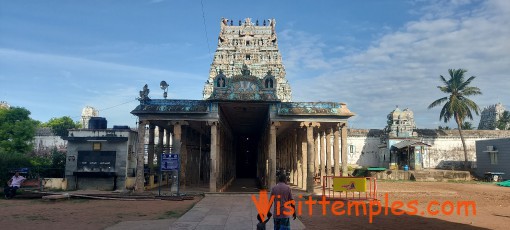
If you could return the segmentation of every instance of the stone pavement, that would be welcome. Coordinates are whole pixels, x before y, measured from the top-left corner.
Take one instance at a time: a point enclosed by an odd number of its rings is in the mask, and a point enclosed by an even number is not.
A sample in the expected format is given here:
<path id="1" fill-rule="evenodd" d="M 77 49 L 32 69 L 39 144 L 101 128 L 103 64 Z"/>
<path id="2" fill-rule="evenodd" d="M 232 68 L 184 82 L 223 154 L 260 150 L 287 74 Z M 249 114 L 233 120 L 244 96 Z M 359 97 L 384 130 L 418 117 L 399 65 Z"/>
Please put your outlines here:
<path id="1" fill-rule="evenodd" d="M 205 194 L 207 195 L 190 210 L 173 223 L 169 228 L 173 230 L 200 230 L 204 229 L 211 230 L 219 229 L 223 230 L 246 229 L 256 229 L 256 225 L 258 221 L 256 217 L 258 213 L 254 204 L 251 198 L 252 194 Z M 305 227 L 299 219 L 293 220 L 291 218 L 291 229 L 305 229 Z M 273 229 L 273 218 L 266 225 L 266 229 Z"/>

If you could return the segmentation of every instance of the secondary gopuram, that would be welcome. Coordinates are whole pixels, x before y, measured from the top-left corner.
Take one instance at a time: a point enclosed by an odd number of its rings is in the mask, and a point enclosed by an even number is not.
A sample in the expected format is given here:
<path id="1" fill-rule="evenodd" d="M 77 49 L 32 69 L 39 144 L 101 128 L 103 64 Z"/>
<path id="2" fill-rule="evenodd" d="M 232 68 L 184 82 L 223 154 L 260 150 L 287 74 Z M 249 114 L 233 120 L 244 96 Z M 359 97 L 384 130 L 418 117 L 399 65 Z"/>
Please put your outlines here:
<path id="1" fill-rule="evenodd" d="M 131 113 L 139 117 L 138 130 L 139 143 L 136 152 L 138 158 L 136 188 L 143 189 L 143 178 L 156 172 L 152 170 L 158 161 L 158 156 L 162 153 L 172 152 L 180 155 L 180 169 L 179 182 L 180 186 L 199 185 L 207 185 L 210 192 L 223 191 L 237 178 L 257 178 L 263 186 L 270 187 L 276 184 L 277 169 L 286 172 L 290 175 L 290 182 L 308 192 L 313 192 L 314 179 L 326 175 L 347 175 L 347 136 L 348 118 L 354 116 L 345 103 L 337 102 L 291 102 L 291 88 L 285 76 L 285 70 L 278 47 L 278 39 L 276 33 L 276 20 L 272 19 L 253 22 L 250 18 L 237 22 L 227 19 L 221 19 L 218 45 L 203 92 L 203 100 L 150 99 L 148 85 L 140 91 L 139 104 Z M 140 162 L 144 162 L 145 153 L 148 160 L 146 171 Z M 145 138 L 145 132 L 149 132 L 148 139 Z M 162 87 L 166 87 L 166 83 L 162 83 Z"/>

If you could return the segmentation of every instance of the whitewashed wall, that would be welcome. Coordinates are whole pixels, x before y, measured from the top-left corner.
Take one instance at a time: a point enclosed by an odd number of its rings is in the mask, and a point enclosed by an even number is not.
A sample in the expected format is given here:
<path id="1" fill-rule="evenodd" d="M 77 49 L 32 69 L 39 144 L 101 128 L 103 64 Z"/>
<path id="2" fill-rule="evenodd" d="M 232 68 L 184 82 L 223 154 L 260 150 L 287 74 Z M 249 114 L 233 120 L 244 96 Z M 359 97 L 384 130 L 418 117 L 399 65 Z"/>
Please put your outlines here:
<path id="1" fill-rule="evenodd" d="M 379 137 L 355 136 L 348 136 L 347 141 L 348 163 L 349 165 L 370 166 L 379 166 L 380 157 L 378 146 L 381 142 Z"/>
<path id="2" fill-rule="evenodd" d="M 462 143 L 460 137 L 446 137 L 432 138 L 423 138 L 424 142 L 432 145 L 427 151 L 423 158 L 424 168 L 433 168 L 452 169 L 452 167 L 458 168 L 461 167 L 464 161 L 464 153 Z M 476 150 L 475 141 L 480 140 L 493 139 L 486 137 L 465 137 L 465 141 L 468 154 L 468 160 L 471 164 L 472 167 L 476 167 Z"/>

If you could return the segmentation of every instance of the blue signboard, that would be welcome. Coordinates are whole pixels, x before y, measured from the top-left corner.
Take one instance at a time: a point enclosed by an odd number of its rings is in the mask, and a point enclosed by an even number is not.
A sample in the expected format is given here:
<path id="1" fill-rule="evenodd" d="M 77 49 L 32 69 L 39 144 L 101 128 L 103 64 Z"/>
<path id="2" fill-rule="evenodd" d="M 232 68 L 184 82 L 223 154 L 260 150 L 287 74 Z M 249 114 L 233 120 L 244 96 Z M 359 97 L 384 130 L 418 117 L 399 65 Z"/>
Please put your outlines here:
<path id="1" fill-rule="evenodd" d="M 161 171 L 167 171 L 178 170 L 179 168 L 179 154 L 178 154 L 172 153 L 174 154 L 161 154 Z"/>

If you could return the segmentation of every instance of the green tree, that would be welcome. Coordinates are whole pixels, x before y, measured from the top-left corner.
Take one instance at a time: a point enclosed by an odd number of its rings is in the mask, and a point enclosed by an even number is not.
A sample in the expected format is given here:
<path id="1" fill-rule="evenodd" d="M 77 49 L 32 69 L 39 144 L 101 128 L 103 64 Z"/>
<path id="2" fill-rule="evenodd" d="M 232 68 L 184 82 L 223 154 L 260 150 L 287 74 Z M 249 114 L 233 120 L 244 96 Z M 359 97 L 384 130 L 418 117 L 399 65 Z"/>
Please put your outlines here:
<path id="1" fill-rule="evenodd" d="M 474 128 L 472 123 L 467 121 L 464 121 L 461 126 L 463 130 L 473 130 Z"/>
<path id="2" fill-rule="evenodd" d="M 499 119 L 497 124 L 497 128 L 500 130 L 505 130 L 510 129 L 510 112 L 505 110 Z"/>
<path id="3" fill-rule="evenodd" d="M 51 128 L 54 134 L 59 136 L 62 137 L 68 136 L 68 130 L 71 129 L 78 128 L 79 124 L 78 123 L 73 121 L 69 116 L 62 116 L 64 117 L 56 118 L 52 118 L 47 122 L 42 124 L 42 127 L 47 127 Z"/>
<path id="4" fill-rule="evenodd" d="M 443 126 L 445 127 L 441 126 L 438 126 L 438 129 L 441 130 L 450 130 L 450 127 L 448 126 Z"/>
<path id="5" fill-rule="evenodd" d="M 38 122 L 34 120 L 29 117 L 30 113 L 27 109 L 19 107 L 12 107 L 10 108 L 0 108 L 0 152 L 9 153 L 23 153 L 21 154 L 29 153 L 32 149 L 32 142 Z"/>
<path id="6" fill-rule="evenodd" d="M 463 75 L 468 71 L 463 69 L 448 69 L 450 79 L 446 80 L 444 76 L 440 75 L 440 79 L 444 85 L 438 87 L 440 91 L 449 95 L 436 100 L 427 107 L 430 109 L 439 106 L 444 103 L 444 104 L 440 112 L 440 120 L 442 120 L 446 123 L 453 117 L 457 124 L 460 137 L 463 145 L 464 153 L 464 168 L 467 169 L 468 165 L 467 149 L 463 135 L 461 126 L 466 118 L 473 120 L 472 110 L 478 115 L 480 110 L 476 103 L 468 98 L 468 96 L 478 95 L 482 94 L 479 88 L 477 87 L 470 86 L 471 82 L 476 78 L 472 76 L 465 80 Z"/>

